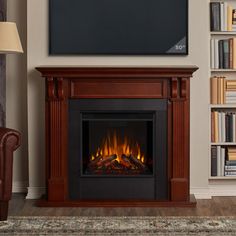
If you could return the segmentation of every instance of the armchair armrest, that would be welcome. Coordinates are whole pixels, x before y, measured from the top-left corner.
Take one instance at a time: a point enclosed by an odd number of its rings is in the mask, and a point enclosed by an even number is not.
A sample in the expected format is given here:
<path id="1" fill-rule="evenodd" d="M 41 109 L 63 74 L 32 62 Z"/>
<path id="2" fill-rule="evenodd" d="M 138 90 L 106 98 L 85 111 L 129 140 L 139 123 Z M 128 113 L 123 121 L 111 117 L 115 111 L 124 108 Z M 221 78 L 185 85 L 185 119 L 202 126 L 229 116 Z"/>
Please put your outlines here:
<path id="1" fill-rule="evenodd" d="M 0 220 L 4 220 L 7 216 L 8 206 L 8 202 L 11 198 L 12 192 L 12 180 L 13 158 L 13 153 L 20 145 L 20 133 L 14 130 L 6 128 L 1 127 L 0 130 Z"/>

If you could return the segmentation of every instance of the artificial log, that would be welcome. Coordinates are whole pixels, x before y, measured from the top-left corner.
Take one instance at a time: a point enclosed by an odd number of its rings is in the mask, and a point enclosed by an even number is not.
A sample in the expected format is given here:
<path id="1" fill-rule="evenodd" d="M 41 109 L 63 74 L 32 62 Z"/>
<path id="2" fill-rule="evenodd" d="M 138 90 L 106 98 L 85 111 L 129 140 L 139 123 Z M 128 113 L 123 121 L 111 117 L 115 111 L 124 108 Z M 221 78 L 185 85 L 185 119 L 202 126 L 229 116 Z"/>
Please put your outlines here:
<path id="1" fill-rule="evenodd" d="M 122 165 L 123 165 L 128 168 L 132 168 L 132 165 L 126 155 L 122 154 L 121 159 L 121 161 Z"/>
<path id="2" fill-rule="evenodd" d="M 128 158 L 130 161 L 132 163 L 140 169 L 145 169 L 146 168 L 145 164 L 144 164 L 139 160 L 131 155 L 129 155 Z"/>
<path id="3" fill-rule="evenodd" d="M 108 157 L 107 157 L 104 159 L 100 160 L 97 164 L 97 166 L 106 166 L 107 167 L 110 163 L 112 161 L 116 159 L 117 157 L 115 153 L 114 155 L 112 155 Z"/>
<path id="4" fill-rule="evenodd" d="M 96 157 L 95 158 L 95 159 L 91 161 L 90 162 L 88 166 L 89 168 L 93 168 L 96 167 L 97 163 L 102 160 L 102 157 L 100 156 Z"/>

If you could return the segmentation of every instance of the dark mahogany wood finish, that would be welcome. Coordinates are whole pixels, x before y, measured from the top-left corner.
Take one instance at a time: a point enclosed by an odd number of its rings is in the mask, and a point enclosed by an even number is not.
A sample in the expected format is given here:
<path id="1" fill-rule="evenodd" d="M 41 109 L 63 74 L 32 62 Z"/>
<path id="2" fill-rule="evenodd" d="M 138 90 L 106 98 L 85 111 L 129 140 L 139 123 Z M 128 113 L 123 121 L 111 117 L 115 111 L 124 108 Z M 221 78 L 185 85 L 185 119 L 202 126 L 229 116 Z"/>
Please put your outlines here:
<path id="1" fill-rule="evenodd" d="M 190 137 L 189 133 L 190 103 L 190 79 L 192 75 L 198 68 L 193 66 L 186 67 L 124 67 L 118 67 L 114 68 L 108 67 L 40 67 L 36 68 L 46 80 L 46 165 L 47 194 L 46 199 L 39 202 L 40 206 L 111 206 L 195 206 L 195 201 L 190 201 L 190 190 L 189 186 L 190 180 L 189 165 L 190 154 L 189 147 L 189 141 Z M 68 112 L 68 99 L 80 99 L 81 98 L 162 98 L 168 99 L 168 171 L 170 196 L 168 202 L 136 202 L 116 202 L 108 201 L 104 203 L 84 201 L 78 202 L 73 202 L 68 199 L 67 174 L 67 167 L 68 139 L 67 134 L 68 124 L 67 120 Z"/>

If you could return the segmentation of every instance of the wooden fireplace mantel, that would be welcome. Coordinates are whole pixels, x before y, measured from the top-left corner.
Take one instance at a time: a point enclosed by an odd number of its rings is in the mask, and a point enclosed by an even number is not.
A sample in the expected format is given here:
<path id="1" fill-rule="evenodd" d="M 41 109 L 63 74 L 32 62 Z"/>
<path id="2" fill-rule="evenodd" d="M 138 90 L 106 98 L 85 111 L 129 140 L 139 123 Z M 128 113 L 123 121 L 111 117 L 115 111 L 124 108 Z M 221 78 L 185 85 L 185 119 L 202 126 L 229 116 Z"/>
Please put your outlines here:
<path id="1" fill-rule="evenodd" d="M 177 66 L 155 67 L 95 67 L 53 66 L 44 66 L 36 68 L 46 80 L 46 87 L 46 182 L 47 190 L 46 199 L 39 202 L 39 206 L 152 206 L 193 206 L 196 204 L 190 198 L 190 190 L 189 186 L 190 180 L 190 153 L 189 149 L 190 143 L 189 127 L 190 113 L 190 79 L 192 75 L 198 68 L 195 66 Z M 168 167 L 169 189 L 169 200 L 164 202 L 151 202 L 145 201 L 123 202 L 101 202 L 87 201 L 73 202 L 68 199 L 67 175 L 68 131 L 67 121 L 68 111 L 68 103 L 69 99 L 81 99 L 84 98 L 145 98 L 168 99 Z"/>

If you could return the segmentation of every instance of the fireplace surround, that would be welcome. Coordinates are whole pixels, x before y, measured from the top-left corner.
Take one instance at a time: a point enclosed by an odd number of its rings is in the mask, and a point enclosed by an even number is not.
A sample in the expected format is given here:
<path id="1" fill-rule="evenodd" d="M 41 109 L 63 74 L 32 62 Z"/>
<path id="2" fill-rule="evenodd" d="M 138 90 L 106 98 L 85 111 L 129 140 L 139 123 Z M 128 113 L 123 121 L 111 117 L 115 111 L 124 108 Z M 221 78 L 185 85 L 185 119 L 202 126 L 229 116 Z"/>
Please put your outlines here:
<path id="1" fill-rule="evenodd" d="M 167 99 L 75 99 L 69 101 L 69 128 L 68 183 L 69 199 L 79 200 L 168 200 L 167 161 Z"/>
<path id="2" fill-rule="evenodd" d="M 45 197 L 38 202 L 38 206 L 192 206 L 196 205 L 194 199 L 189 192 L 189 111 L 190 79 L 197 67 L 193 66 L 163 67 L 119 67 L 115 68 L 107 67 L 58 67 L 37 67 L 46 81 L 46 182 L 47 192 Z"/>

